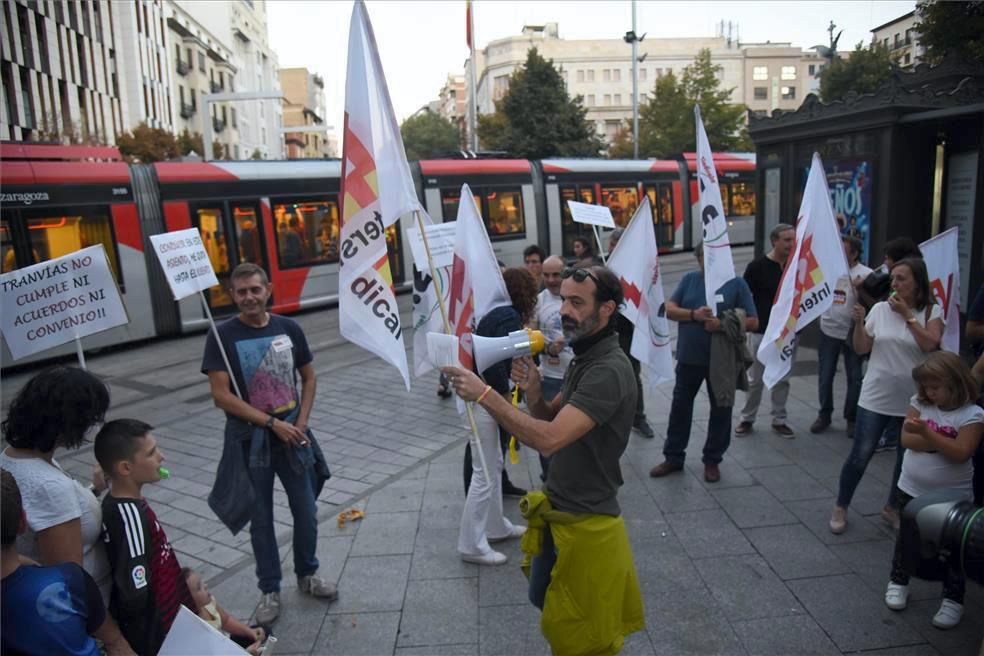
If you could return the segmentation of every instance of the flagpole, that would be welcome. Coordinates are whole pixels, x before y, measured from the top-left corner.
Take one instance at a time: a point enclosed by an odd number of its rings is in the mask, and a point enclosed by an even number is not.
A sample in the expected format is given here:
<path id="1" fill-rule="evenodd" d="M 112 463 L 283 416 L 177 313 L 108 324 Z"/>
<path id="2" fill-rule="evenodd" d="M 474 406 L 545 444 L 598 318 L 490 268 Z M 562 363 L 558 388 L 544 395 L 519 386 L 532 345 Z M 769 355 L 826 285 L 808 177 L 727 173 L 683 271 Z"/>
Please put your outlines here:
<path id="1" fill-rule="evenodd" d="M 229 375 L 234 390 L 236 394 L 240 399 L 244 399 L 239 387 L 226 352 L 209 306 L 203 291 L 199 289 L 199 295 L 209 323 L 216 339 L 217 345 Z"/>
<path id="2" fill-rule="evenodd" d="M 470 99 L 469 142 L 470 147 L 473 152 L 478 152 L 478 141 L 476 129 L 477 121 L 477 87 L 478 81 L 476 77 L 475 46 L 475 39 L 473 13 L 474 8 L 473 4 L 469 2 L 468 9 L 468 30 L 470 54 L 470 71 L 471 75 L 470 94 Z"/>
<path id="3" fill-rule="evenodd" d="M 599 229 L 597 225 L 592 225 L 593 230 L 596 241 L 598 248 L 599 256 L 602 260 L 603 264 L 606 264 L 606 258 L 600 237 Z"/>
<path id="4" fill-rule="evenodd" d="M 425 229 L 420 210 L 415 210 L 414 212 L 423 242 L 431 276 L 434 283 L 439 307 L 441 313 L 445 334 L 451 335 L 451 327 L 447 311 L 444 304 L 443 289 L 438 289 L 439 279 L 432 257 Z M 475 421 L 471 402 L 465 402 L 465 407 L 471 429 L 471 439 L 473 450 L 477 452 L 481 468 L 488 478 L 491 474 L 488 469 L 485 457 L 480 442 L 477 425 Z"/>

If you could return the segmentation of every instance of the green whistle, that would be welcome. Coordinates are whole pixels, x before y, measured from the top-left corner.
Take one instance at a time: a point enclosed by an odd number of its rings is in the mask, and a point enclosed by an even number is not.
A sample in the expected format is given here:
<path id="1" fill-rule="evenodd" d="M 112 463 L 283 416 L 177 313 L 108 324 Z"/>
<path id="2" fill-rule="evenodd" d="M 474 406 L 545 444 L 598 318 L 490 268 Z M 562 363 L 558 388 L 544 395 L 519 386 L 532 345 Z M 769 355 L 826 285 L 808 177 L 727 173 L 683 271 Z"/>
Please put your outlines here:
<path id="1" fill-rule="evenodd" d="M 167 480 L 170 476 L 170 472 L 166 467 L 161 466 L 158 470 L 159 475 L 162 480 Z"/>

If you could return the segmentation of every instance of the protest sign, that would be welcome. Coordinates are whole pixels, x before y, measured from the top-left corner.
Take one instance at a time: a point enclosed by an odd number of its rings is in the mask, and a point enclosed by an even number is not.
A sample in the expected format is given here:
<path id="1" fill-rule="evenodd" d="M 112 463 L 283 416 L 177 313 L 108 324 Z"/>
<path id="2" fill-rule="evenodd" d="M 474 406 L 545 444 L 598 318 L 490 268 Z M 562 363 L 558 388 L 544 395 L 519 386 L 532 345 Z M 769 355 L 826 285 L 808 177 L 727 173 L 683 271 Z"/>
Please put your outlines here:
<path id="1" fill-rule="evenodd" d="M 571 211 L 572 217 L 575 222 L 583 223 L 602 227 L 612 229 L 616 227 L 610 208 L 606 206 L 591 204 L 568 200 L 567 202 Z"/>
<path id="2" fill-rule="evenodd" d="M 53 259 L 3 274 L 0 278 L 3 294 L 2 331 L 14 360 L 99 332 L 128 323 L 128 317 L 110 268 L 103 245 L 99 244 Z"/>
<path id="3" fill-rule="evenodd" d="M 454 243 L 456 225 L 455 221 L 437 224 L 430 224 L 425 227 L 428 244 L 433 262 L 433 266 L 437 269 L 453 265 Z M 426 249 L 418 227 L 407 228 L 407 233 L 414 262 L 419 270 L 425 272 L 429 271 Z"/>
<path id="4" fill-rule="evenodd" d="M 182 605 L 179 609 L 174 621 L 159 651 L 159 656 L 233 656 L 247 653 L 222 633 L 204 621 Z"/>
<path id="5" fill-rule="evenodd" d="M 179 300 L 219 284 L 197 228 L 189 229 L 149 236 L 175 299 Z"/>

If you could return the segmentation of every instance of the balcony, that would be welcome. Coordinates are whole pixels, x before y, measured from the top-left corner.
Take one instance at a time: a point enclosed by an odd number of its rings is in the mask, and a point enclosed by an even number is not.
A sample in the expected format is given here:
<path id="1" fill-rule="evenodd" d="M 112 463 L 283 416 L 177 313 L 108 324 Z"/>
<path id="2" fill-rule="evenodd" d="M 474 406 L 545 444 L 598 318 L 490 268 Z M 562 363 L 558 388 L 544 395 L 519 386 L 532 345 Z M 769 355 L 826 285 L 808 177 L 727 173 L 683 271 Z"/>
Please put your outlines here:
<path id="1" fill-rule="evenodd" d="M 224 130 L 226 126 L 226 122 L 218 118 L 213 118 L 213 130 L 216 134 L 220 133 Z"/>
<path id="2" fill-rule="evenodd" d="M 186 76 L 192 70 L 192 66 L 182 60 L 176 60 L 176 70 L 178 74 L 182 76 Z"/>
<path id="3" fill-rule="evenodd" d="M 196 112 L 196 106 L 191 104 L 181 103 L 180 114 L 182 118 L 187 119 L 191 118 Z"/>
<path id="4" fill-rule="evenodd" d="M 211 93 L 218 93 L 223 91 L 223 86 L 213 80 L 210 83 L 210 89 Z"/>

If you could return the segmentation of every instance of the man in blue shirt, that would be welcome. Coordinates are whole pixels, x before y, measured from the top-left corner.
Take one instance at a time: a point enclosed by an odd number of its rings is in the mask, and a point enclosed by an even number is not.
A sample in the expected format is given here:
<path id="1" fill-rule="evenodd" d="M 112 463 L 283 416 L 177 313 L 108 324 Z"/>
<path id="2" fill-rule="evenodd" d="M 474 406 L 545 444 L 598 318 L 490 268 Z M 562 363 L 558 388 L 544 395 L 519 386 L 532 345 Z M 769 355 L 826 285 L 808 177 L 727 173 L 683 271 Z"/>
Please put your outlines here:
<path id="1" fill-rule="evenodd" d="M 722 330 L 721 323 L 707 304 L 704 277 L 703 244 L 698 244 L 695 249 L 699 270 L 686 274 L 666 304 L 667 318 L 679 322 L 678 332 L 676 377 L 666 438 L 663 451 L 666 460 L 649 471 L 651 477 L 662 477 L 674 472 L 682 471 L 692 423 L 694 399 L 702 384 L 706 379 L 711 407 L 706 441 L 703 452 L 704 475 L 707 482 L 716 482 L 720 479 L 719 464 L 730 443 L 732 407 L 716 405 L 709 377 L 711 345 L 711 333 Z M 723 299 L 717 303 L 716 312 L 718 316 L 726 310 L 740 308 L 746 312 L 745 330 L 754 330 L 758 324 L 756 308 L 750 291 L 745 280 L 737 276 L 720 288 L 719 293 Z"/>

